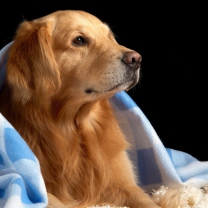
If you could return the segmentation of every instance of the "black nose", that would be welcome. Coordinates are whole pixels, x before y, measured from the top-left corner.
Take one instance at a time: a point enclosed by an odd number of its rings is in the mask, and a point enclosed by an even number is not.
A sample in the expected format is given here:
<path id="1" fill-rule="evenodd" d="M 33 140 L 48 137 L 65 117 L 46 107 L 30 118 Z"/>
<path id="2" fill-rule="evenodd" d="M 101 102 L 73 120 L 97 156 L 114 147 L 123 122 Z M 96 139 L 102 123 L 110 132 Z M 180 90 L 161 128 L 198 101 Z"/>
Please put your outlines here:
<path id="1" fill-rule="evenodd" d="M 133 51 L 125 53 L 122 59 L 123 61 L 133 69 L 138 70 L 136 69 L 140 68 L 140 66 L 142 59 L 141 55 L 135 51 Z"/>

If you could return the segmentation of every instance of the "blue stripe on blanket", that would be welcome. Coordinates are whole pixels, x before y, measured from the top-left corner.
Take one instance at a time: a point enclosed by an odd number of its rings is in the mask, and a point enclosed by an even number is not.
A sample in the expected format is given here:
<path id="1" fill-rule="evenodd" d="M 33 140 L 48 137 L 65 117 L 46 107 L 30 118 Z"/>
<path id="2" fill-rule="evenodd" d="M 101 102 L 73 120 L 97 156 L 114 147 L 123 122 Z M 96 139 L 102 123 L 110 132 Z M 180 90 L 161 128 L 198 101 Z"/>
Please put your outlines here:
<path id="1" fill-rule="evenodd" d="M 0 154 L 0 170 L 3 165 L 4 167 L 4 161 L 2 156 Z"/>
<path id="2" fill-rule="evenodd" d="M 21 180 L 23 179 L 19 177 L 19 178 L 14 179 L 14 181 L 12 181 L 12 183 L 18 185 L 21 189 L 21 195 L 20 197 L 23 204 L 31 204 L 31 201 L 28 197 L 25 184 L 23 180 Z"/>
<path id="3" fill-rule="evenodd" d="M 115 94 L 111 99 L 117 106 L 118 107 L 120 111 L 125 111 L 123 110 L 131 109 L 137 106 L 135 102 L 131 99 L 130 98 L 128 94 L 122 91 L 122 92 Z M 122 99 L 122 103 L 121 101 Z"/>
<path id="4" fill-rule="evenodd" d="M 27 148 L 27 145 L 24 140 L 22 140 L 20 135 L 14 130 L 16 129 L 6 128 L 4 129 L 5 133 L 4 137 L 6 138 L 5 143 L 5 148 L 8 156 L 12 162 L 13 163 L 18 160 L 23 159 L 29 159 L 35 161 L 36 161 L 35 156 L 34 156 L 29 148 Z"/>
<path id="5" fill-rule="evenodd" d="M 137 150 L 138 161 L 142 161 L 142 163 L 140 162 L 138 162 L 138 170 L 140 178 L 140 183 L 148 185 L 161 183 L 163 182 L 161 173 L 160 172 L 159 167 L 158 167 L 154 151 L 152 148 L 148 148 L 148 149 Z M 149 170 L 154 170 L 154 178 L 153 175 L 149 173 L 151 171 Z"/>
<path id="6" fill-rule="evenodd" d="M 8 55 L 7 51 L 8 51 L 12 44 L 12 42 L 8 44 L 4 47 L 4 48 L 0 50 L 0 93 L 1 91 L 1 90 L 4 84 L 6 76 L 6 66 Z"/>

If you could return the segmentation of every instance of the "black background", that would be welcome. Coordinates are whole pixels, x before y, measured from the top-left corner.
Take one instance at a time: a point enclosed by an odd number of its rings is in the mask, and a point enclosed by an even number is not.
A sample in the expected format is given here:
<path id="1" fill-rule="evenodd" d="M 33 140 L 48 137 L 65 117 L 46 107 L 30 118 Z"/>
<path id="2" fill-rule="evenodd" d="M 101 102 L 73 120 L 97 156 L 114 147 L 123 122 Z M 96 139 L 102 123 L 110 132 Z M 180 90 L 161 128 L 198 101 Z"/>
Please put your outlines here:
<path id="1" fill-rule="evenodd" d="M 183 3 L 176 2 L 160 3 L 157 1 L 117 1 L 65 1 L 61 0 L 55 1 L 4 1 L 0 6 L 0 46 L 1 48 L 11 41 L 17 27 L 20 22 L 25 19 L 30 20 L 46 15 L 57 10 L 74 9 L 84 10 L 93 14 L 98 17 L 103 21 L 109 24 L 116 36 L 119 43 L 137 51 L 141 54 L 143 58 L 140 82 L 136 87 L 128 92 L 145 114 L 155 129 L 161 140 L 165 146 L 171 148 L 183 151 L 188 153 L 200 160 L 204 161 L 208 161 L 207 134 L 207 68 L 207 20 L 205 6 L 199 3 Z"/>

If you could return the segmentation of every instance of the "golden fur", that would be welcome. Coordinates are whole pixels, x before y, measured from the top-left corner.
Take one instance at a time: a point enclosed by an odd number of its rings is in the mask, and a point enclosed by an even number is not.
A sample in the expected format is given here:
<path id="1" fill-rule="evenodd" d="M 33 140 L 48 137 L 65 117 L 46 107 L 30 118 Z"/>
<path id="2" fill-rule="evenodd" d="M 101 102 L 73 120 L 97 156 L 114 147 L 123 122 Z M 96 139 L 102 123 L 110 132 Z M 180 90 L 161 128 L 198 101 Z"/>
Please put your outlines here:
<path id="1" fill-rule="evenodd" d="M 136 52 L 118 44 L 108 26 L 92 15 L 83 11 L 58 11 L 41 18 L 31 21 L 23 21 L 18 28 L 9 55 L 7 67 L 7 80 L 4 88 L 0 96 L 0 111 L 11 123 L 25 140 L 40 161 L 41 169 L 48 193 L 52 194 L 68 207 L 84 207 L 92 205 L 107 203 L 117 206 L 125 206 L 141 208 L 158 208 L 141 188 L 136 185 L 136 178 L 132 170 L 132 166 L 125 151 L 128 145 L 118 125 L 111 108 L 108 99 L 117 92 L 131 88 L 138 82 L 141 56 Z"/>

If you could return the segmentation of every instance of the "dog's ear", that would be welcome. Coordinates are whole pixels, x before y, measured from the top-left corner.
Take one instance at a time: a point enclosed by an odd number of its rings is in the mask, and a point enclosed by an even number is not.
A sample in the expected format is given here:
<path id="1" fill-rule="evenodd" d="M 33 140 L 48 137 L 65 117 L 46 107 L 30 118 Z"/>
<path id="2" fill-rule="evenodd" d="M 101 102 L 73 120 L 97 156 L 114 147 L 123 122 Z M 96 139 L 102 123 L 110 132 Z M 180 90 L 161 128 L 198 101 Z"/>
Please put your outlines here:
<path id="1" fill-rule="evenodd" d="M 33 21 L 24 21 L 19 27 L 17 31 L 15 36 L 13 45 L 10 51 L 7 67 L 7 81 L 12 87 L 14 95 L 24 103 L 32 99 L 35 101 L 46 98 L 54 94 L 60 85 L 60 75 L 59 71 L 52 48 L 52 33 L 53 23 L 45 23 Z"/>

